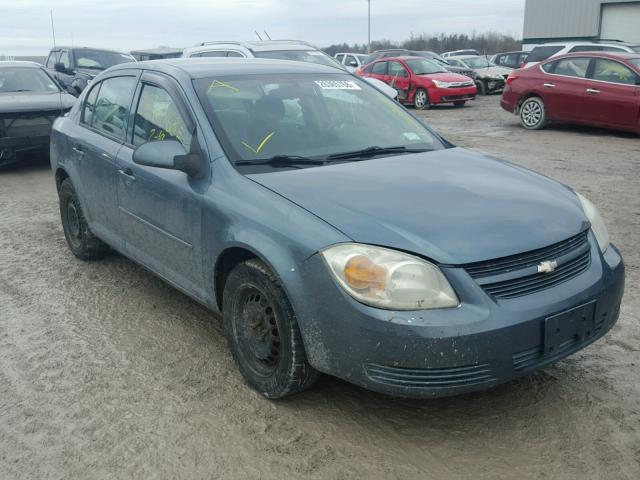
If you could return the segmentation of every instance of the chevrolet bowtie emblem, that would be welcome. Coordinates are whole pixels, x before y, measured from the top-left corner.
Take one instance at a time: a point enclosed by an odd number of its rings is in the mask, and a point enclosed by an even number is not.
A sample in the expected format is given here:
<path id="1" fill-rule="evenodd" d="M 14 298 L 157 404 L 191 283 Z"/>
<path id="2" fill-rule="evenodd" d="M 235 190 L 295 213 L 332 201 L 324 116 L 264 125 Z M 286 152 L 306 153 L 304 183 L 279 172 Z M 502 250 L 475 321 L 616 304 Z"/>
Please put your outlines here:
<path id="1" fill-rule="evenodd" d="M 549 273 L 554 272 L 557 266 L 557 261 L 553 260 L 551 261 L 544 261 L 540 263 L 537 267 L 538 274 L 539 273 Z"/>

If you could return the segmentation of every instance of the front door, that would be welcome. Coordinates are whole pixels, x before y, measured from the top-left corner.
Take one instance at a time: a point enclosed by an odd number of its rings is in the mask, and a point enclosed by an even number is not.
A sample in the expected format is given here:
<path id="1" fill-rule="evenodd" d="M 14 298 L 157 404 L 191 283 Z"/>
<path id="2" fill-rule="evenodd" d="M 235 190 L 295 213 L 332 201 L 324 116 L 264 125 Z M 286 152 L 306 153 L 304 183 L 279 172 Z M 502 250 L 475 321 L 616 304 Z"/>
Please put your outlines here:
<path id="1" fill-rule="evenodd" d="M 144 143 L 168 140 L 176 140 L 183 144 L 186 154 L 197 140 L 193 135 L 193 122 L 185 103 L 172 80 L 158 74 L 145 73 L 142 77 L 137 96 L 138 100 L 131 131 L 131 141 L 124 145 L 117 156 L 117 187 L 119 212 L 126 251 L 134 258 L 177 286 L 200 296 L 197 285 L 202 285 L 203 271 L 201 259 L 202 242 L 201 233 L 202 191 L 208 185 L 207 180 L 193 180 L 181 171 L 139 165 L 133 162 L 133 150 Z"/>
<path id="2" fill-rule="evenodd" d="M 386 78 L 387 83 L 398 91 L 398 98 L 401 100 L 408 98 L 411 84 L 409 73 L 401 63 L 397 61 L 389 61 L 388 74 Z"/>
<path id="3" fill-rule="evenodd" d="M 585 86 L 586 97 L 585 104 L 585 121 L 608 126 L 633 129 L 637 127 L 640 109 L 640 86 L 638 86 L 638 75 L 625 65 L 613 60 L 601 58 L 595 58 L 592 72 Z"/>

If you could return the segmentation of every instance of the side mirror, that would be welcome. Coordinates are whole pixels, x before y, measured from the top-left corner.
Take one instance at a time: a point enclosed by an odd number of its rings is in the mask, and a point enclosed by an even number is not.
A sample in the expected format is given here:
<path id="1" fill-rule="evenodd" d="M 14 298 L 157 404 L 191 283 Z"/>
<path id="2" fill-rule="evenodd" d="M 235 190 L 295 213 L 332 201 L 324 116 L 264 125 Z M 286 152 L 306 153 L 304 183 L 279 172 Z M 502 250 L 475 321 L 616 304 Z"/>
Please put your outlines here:
<path id="1" fill-rule="evenodd" d="M 59 62 L 54 64 L 54 70 L 61 73 L 66 73 L 67 71 L 67 69 L 64 64 Z"/>
<path id="2" fill-rule="evenodd" d="M 357 61 L 353 60 L 352 60 L 348 62 L 349 66 L 354 67 L 358 67 Z"/>
<path id="3" fill-rule="evenodd" d="M 204 176 L 203 160 L 200 154 L 187 152 L 184 147 L 180 142 L 173 140 L 165 140 L 145 143 L 137 148 L 133 154 L 133 160 L 136 164 L 160 168 L 177 170 L 182 171 L 192 178 L 201 180 Z"/>

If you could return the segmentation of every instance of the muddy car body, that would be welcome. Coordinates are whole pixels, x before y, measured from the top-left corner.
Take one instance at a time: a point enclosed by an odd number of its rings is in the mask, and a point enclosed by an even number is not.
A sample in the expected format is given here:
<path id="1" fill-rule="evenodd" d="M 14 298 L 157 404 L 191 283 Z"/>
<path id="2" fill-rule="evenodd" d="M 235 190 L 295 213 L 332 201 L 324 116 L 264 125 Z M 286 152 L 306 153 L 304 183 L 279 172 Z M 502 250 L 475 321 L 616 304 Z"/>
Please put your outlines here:
<path id="1" fill-rule="evenodd" d="M 284 61 L 194 59 L 150 62 L 116 67 L 97 78 L 69 115 L 54 124 L 51 161 L 59 194 L 62 223 L 70 250 L 81 259 L 98 259 L 113 247 L 221 315 L 229 347 L 247 383 L 269 398 L 283 397 L 310 387 L 321 371 L 380 392 L 417 397 L 451 395 L 493 386 L 561 359 L 603 336 L 617 321 L 624 284 L 624 266 L 594 206 L 566 186 L 526 169 L 453 147 L 396 103 L 359 79 L 326 66 Z"/>
<path id="2" fill-rule="evenodd" d="M 62 90 L 40 65 L 32 62 L 0 62 L 0 166 L 19 161 L 28 154 L 45 154 L 49 152 L 50 134 L 54 119 L 70 110 L 76 99 Z"/>

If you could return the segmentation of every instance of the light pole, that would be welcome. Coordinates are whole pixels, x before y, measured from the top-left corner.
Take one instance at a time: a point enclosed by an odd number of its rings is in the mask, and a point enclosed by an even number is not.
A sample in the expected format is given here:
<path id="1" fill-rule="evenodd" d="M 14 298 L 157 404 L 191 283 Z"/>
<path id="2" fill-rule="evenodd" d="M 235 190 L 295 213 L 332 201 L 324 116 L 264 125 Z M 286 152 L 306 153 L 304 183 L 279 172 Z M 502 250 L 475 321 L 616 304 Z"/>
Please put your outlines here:
<path id="1" fill-rule="evenodd" d="M 367 0 L 368 4 L 368 48 L 367 53 L 371 54 L 371 0 Z"/>

